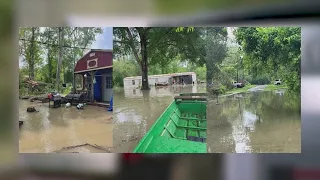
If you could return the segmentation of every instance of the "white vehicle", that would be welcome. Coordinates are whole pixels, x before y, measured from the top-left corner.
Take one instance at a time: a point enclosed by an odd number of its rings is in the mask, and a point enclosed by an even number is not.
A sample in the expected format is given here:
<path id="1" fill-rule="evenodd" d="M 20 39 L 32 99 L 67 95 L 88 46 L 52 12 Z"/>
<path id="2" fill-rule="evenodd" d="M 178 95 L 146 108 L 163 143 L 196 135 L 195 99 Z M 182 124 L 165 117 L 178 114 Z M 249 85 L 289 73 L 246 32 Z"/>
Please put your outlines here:
<path id="1" fill-rule="evenodd" d="M 282 83 L 280 79 L 278 79 L 274 81 L 274 85 L 281 85 Z"/>
<path id="2" fill-rule="evenodd" d="M 239 82 L 234 81 L 233 83 L 232 81 L 233 86 L 237 88 L 242 88 L 243 86 L 243 84 Z"/>

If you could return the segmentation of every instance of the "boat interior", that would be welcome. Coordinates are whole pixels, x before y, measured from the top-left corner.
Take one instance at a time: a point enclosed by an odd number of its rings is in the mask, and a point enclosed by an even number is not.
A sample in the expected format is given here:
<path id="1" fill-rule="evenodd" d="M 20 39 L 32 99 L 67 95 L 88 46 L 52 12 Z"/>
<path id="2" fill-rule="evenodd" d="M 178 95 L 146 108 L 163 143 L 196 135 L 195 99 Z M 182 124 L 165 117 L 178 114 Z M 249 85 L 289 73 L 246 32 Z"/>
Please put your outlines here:
<path id="1" fill-rule="evenodd" d="M 168 153 L 173 152 L 198 153 L 207 153 L 206 140 L 206 132 L 207 128 L 206 109 L 207 103 L 205 94 L 198 94 L 181 94 L 175 97 L 174 101 L 171 103 L 159 118 L 150 129 L 135 149 L 134 152 L 139 153 Z"/>

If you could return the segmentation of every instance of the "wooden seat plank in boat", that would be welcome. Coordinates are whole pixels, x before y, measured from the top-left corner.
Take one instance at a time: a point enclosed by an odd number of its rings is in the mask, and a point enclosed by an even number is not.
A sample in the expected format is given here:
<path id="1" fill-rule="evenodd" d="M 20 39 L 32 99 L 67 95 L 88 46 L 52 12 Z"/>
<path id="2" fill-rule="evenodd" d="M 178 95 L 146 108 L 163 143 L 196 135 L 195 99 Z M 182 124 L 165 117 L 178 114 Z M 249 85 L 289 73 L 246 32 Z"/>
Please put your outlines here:
<path id="1" fill-rule="evenodd" d="M 203 153 L 207 151 L 206 144 L 206 129 L 207 125 L 206 116 L 206 107 L 207 105 L 205 96 L 176 96 L 175 99 L 166 109 L 152 126 L 133 151 L 135 153 Z"/>
<path id="2" fill-rule="evenodd" d="M 179 95 L 181 96 L 207 96 L 207 93 L 183 93 L 181 94 Z"/>
<path id="3" fill-rule="evenodd" d="M 207 100 L 206 96 L 175 96 L 174 98 L 175 100 L 179 99 L 184 100 L 193 100 L 202 101 L 206 101 Z"/>

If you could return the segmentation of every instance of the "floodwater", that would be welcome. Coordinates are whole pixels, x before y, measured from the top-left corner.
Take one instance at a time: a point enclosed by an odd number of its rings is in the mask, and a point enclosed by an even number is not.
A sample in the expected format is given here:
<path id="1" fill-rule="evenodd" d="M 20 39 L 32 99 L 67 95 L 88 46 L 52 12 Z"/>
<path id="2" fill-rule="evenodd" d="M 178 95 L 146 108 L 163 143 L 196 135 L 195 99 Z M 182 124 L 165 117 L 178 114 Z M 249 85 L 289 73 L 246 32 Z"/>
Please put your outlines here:
<path id="1" fill-rule="evenodd" d="M 138 143 L 143 137 L 153 124 L 173 100 L 175 96 L 181 93 L 206 93 L 206 85 L 174 85 L 176 86 L 158 87 L 153 87 L 148 91 L 142 91 L 139 89 L 129 88 L 125 88 L 118 92 L 114 92 L 114 115 L 113 119 L 114 125 L 114 152 L 132 152 L 135 147 Z"/>
<path id="2" fill-rule="evenodd" d="M 207 108 L 207 118 L 208 122 L 207 133 L 207 148 L 209 153 L 251 153 L 249 152 L 258 153 L 301 153 L 301 126 L 300 103 L 300 95 L 299 97 L 291 95 L 283 91 L 275 91 L 263 92 L 259 91 L 233 95 L 218 99 L 218 104 L 216 98 L 210 98 Z"/>
<path id="3" fill-rule="evenodd" d="M 49 108 L 47 103 L 30 102 L 26 100 L 19 100 L 19 119 L 25 122 L 20 128 L 19 141 L 19 153 L 48 153 L 56 151 L 69 146 L 75 146 L 88 143 L 89 144 L 96 145 L 105 148 L 113 147 L 113 134 L 112 113 L 109 112 L 104 108 L 89 106 L 85 106 L 84 110 L 77 110 L 75 106 L 68 108 L 63 107 L 59 108 Z M 102 150 L 86 146 L 81 147 L 83 148 L 78 147 L 72 150 L 65 151 L 67 152 L 71 151 L 82 152 L 93 152 L 98 153 Z M 29 113 L 25 110 L 30 106 L 34 106 L 40 112 Z"/>

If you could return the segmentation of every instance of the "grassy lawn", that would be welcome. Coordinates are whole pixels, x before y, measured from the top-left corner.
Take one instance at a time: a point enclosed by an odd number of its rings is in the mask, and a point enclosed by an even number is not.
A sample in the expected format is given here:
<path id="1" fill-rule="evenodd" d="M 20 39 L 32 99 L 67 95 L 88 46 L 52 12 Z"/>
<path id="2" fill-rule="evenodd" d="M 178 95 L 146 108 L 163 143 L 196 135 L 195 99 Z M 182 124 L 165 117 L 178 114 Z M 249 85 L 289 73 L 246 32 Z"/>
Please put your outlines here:
<path id="1" fill-rule="evenodd" d="M 287 89 L 288 87 L 287 86 L 282 84 L 283 85 L 280 85 L 268 84 L 266 88 L 263 90 L 268 91 L 279 90 L 283 89 Z"/>
<path id="2" fill-rule="evenodd" d="M 229 94 L 238 93 L 247 92 L 248 90 L 249 89 L 254 87 L 258 85 L 246 85 L 245 87 L 241 88 L 235 88 L 226 92 L 225 94 Z"/>

